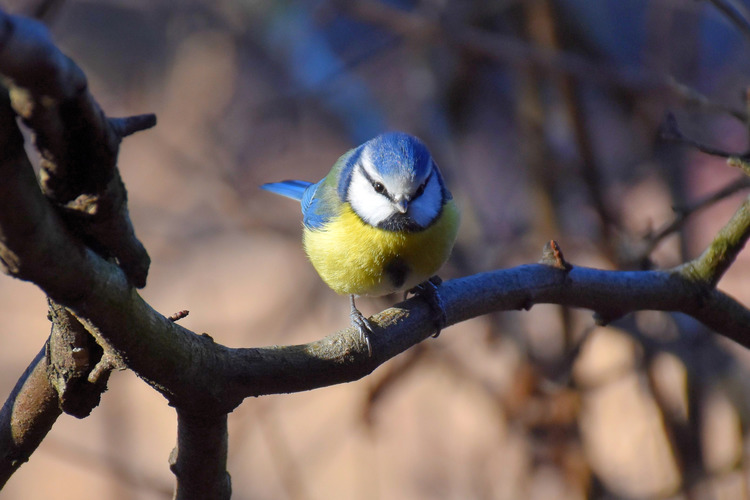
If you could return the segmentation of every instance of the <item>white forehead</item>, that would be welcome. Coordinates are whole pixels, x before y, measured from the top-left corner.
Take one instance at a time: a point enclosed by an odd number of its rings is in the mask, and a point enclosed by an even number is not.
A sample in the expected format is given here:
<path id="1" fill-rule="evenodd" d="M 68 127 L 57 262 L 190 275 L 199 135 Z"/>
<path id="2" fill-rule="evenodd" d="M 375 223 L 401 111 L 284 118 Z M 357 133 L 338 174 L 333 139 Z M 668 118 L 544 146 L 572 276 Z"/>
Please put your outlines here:
<path id="1" fill-rule="evenodd" d="M 367 147 L 362 152 L 360 163 L 362 167 L 365 171 L 374 181 L 381 182 L 389 193 L 396 195 L 400 193 L 413 193 L 428 175 L 426 175 L 421 178 L 417 178 L 414 168 L 404 168 L 386 175 L 379 169 L 375 163 L 371 149 Z"/>

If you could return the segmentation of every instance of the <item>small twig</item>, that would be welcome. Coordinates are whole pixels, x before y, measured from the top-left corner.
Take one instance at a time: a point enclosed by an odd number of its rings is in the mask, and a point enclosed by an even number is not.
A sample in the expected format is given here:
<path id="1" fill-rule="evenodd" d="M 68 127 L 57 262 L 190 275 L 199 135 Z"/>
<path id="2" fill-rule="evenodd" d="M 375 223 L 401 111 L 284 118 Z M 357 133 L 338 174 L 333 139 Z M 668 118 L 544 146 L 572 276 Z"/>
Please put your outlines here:
<path id="1" fill-rule="evenodd" d="M 694 147 L 704 153 L 714 156 L 726 158 L 744 156 L 741 154 L 733 153 L 706 145 L 698 141 L 684 135 L 679 128 L 677 121 L 674 115 L 670 112 L 666 116 L 660 130 L 660 137 L 664 140 L 686 144 Z"/>
<path id="2" fill-rule="evenodd" d="M 143 114 L 128 117 L 116 118 L 109 118 L 108 121 L 110 125 L 120 138 L 124 138 L 137 132 L 149 129 L 155 126 L 157 122 L 156 114 Z"/>
<path id="3" fill-rule="evenodd" d="M 188 316 L 190 311 L 186 310 L 181 310 L 169 316 L 168 319 L 173 322 L 175 322 Z"/>
<path id="4" fill-rule="evenodd" d="M 649 233 L 644 239 L 642 248 L 635 257 L 628 260 L 632 262 L 640 262 L 652 253 L 657 246 L 666 238 L 682 228 L 690 216 L 697 212 L 742 190 L 750 188 L 750 177 L 742 177 L 731 182 L 724 187 L 709 195 L 689 205 L 682 207 L 674 207 L 675 217 L 670 221 L 664 224 L 657 230 Z"/>
<path id="5" fill-rule="evenodd" d="M 700 210 L 737 193 L 738 192 L 745 189 L 750 188 L 750 177 L 741 177 L 733 181 L 732 181 L 725 186 L 697 201 L 690 205 L 681 207 L 675 207 L 675 211 L 681 214 L 685 217 L 689 216 Z"/>
<path id="6" fill-rule="evenodd" d="M 687 104 L 699 107 L 708 110 L 729 115 L 746 125 L 750 116 L 747 109 L 743 110 L 715 102 L 705 95 L 693 88 L 677 80 L 672 76 L 667 76 L 665 83 L 672 93 L 678 97 Z"/>
<path id="7" fill-rule="evenodd" d="M 569 271 L 574 267 L 565 260 L 561 249 L 558 243 L 554 240 L 551 240 L 544 246 L 542 258 L 538 263 L 551 266 L 564 271 Z"/>
<path id="8" fill-rule="evenodd" d="M 746 38 L 750 39 L 750 23 L 737 8 L 737 7 L 726 0 L 708 0 L 711 4 L 731 21 Z"/>
<path id="9" fill-rule="evenodd" d="M 105 351 L 98 363 L 93 368 L 88 375 L 87 380 L 89 383 L 99 385 L 104 384 L 105 386 L 110 373 L 114 370 L 123 370 L 128 368 L 120 357 L 108 351 Z"/>

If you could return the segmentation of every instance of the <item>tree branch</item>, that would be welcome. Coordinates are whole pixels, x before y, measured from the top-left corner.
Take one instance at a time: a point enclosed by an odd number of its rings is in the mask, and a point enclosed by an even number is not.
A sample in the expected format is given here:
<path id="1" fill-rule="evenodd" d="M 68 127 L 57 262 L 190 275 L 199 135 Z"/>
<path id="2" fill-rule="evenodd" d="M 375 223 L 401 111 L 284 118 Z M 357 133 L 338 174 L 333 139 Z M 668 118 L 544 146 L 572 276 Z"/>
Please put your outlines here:
<path id="1" fill-rule="evenodd" d="M 228 445 L 227 414 L 208 417 L 194 415 L 178 410 L 178 443 L 170 455 L 170 468 L 177 478 L 174 500 L 184 500 L 202 498 L 206 499 L 227 500 L 231 497 L 231 480 L 226 468 Z"/>
<path id="2" fill-rule="evenodd" d="M 711 288 L 715 287 L 719 280 L 734 261 L 739 252 L 743 249 L 750 235 L 750 197 L 747 197 L 727 224 L 723 227 L 702 255 L 696 259 L 681 266 L 681 272 L 684 276 L 704 282 Z"/>
<path id="3" fill-rule="evenodd" d="M 145 115 L 124 119 L 108 119 L 88 91 L 86 77 L 79 67 L 54 45 L 43 25 L 31 19 L 8 15 L 0 9 L 0 83 L 8 88 L 13 108 L 33 132 L 35 145 L 41 154 L 41 182 L 44 194 L 62 208 L 67 223 L 84 237 L 90 246 L 107 257 L 115 257 L 131 281 L 138 287 L 145 286 L 150 260 L 146 250 L 136 237 L 127 210 L 127 195 L 116 165 L 121 137 L 155 125 L 155 115 Z"/>
<path id="4" fill-rule="evenodd" d="M 738 30 L 745 38 L 750 39 L 750 23 L 736 6 L 726 0 L 706 0 L 710 3 L 734 24 Z"/>
<path id="5" fill-rule="evenodd" d="M 750 188 L 750 177 L 744 176 L 731 182 L 714 192 L 688 205 L 674 207 L 675 215 L 671 221 L 667 222 L 655 231 L 649 232 L 643 240 L 633 252 L 624 259 L 626 266 L 637 266 L 644 269 L 646 262 L 650 268 L 648 258 L 653 251 L 664 239 L 680 230 L 691 215 L 742 190 Z"/>
<path id="6" fill-rule="evenodd" d="M 103 360 L 107 361 L 107 351 L 95 341 L 82 324 L 63 306 L 49 300 L 49 316 L 52 322 L 52 330 L 48 347 L 48 377 L 58 393 L 60 408 L 66 413 L 79 418 L 87 417 L 100 402 L 101 394 L 105 391 L 111 368 L 94 377 L 90 376 Z"/>
<path id="7" fill-rule="evenodd" d="M 741 157 L 742 155 L 716 148 L 693 139 L 684 135 L 680 129 L 675 116 L 670 111 L 666 116 L 660 128 L 660 138 L 666 141 L 678 142 L 689 145 L 702 152 L 709 155 L 725 158 Z"/>
<path id="8" fill-rule="evenodd" d="M 0 411 L 0 490 L 18 468 L 26 462 L 45 437 L 61 413 L 56 390 L 50 383 L 47 376 L 46 344 L 34 358 L 20 378 Z"/>
<path id="9" fill-rule="evenodd" d="M 102 392 L 106 389 L 107 375 L 92 382 L 87 381 L 87 375 L 91 368 L 91 361 L 101 356 L 101 350 L 88 333 L 65 308 L 50 302 L 50 316 L 52 327 L 49 339 L 22 375 L 0 411 L 0 489 L 11 476 L 34 452 L 63 411 L 79 418 L 87 416 L 98 403 Z"/>

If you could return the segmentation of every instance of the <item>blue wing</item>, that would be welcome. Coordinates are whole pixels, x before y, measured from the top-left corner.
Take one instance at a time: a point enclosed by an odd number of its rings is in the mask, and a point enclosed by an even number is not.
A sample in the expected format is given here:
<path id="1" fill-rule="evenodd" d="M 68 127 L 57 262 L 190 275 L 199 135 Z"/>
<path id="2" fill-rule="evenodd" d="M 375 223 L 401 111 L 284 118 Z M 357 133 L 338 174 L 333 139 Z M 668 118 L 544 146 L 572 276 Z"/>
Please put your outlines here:
<path id="1" fill-rule="evenodd" d="M 260 186 L 262 189 L 290 198 L 299 201 L 303 199 L 305 192 L 312 184 L 311 182 L 296 180 L 288 180 L 280 182 L 272 183 L 267 183 Z"/>
<path id="2" fill-rule="evenodd" d="M 274 183 L 263 184 L 261 188 L 268 191 L 293 199 L 300 202 L 304 225 L 311 229 L 316 229 L 322 227 L 334 213 L 327 202 L 329 197 L 323 196 L 318 192 L 320 187 L 325 179 L 315 184 L 306 181 L 290 180 Z"/>
<path id="3" fill-rule="evenodd" d="M 304 225 L 309 229 L 320 229 L 332 218 L 340 214 L 343 205 L 348 182 L 341 188 L 339 180 L 342 175 L 348 179 L 355 163 L 358 159 L 362 148 L 360 147 L 348 151 L 339 158 L 326 177 L 314 184 L 306 181 L 290 180 L 274 183 L 263 184 L 261 188 L 301 202 L 301 207 Z"/>
<path id="4" fill-rule="evenodd" d="M 327 223 L 329 219 L 338 213 L 335 205 L 341 205 L 334 202 L 335 191 L 330 192 L 326 196 L 326 192 L 330 191 L 323 186 L 325 179 L 310 187 L 305 193 L 302 202 L 303 224 L 310 229 L 319 229 Z"/>

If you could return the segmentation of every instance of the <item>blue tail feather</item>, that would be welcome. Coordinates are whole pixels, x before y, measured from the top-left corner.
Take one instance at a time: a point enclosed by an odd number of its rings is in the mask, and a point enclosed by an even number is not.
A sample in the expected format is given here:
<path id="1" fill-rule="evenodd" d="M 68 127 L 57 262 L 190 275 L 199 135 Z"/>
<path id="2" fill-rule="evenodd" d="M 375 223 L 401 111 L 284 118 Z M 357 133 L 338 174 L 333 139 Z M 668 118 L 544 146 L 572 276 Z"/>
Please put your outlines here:
<path id="1" fill-rule="evenodd" d="M 280 182 L 272 183 L 267 183 L 260 186 L 262 189 L 290 198 L 298 201 L 302 200 L 305 190 L 312 184 L 311 182 L 296 180 L 288 180 Z"/>

